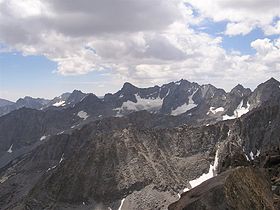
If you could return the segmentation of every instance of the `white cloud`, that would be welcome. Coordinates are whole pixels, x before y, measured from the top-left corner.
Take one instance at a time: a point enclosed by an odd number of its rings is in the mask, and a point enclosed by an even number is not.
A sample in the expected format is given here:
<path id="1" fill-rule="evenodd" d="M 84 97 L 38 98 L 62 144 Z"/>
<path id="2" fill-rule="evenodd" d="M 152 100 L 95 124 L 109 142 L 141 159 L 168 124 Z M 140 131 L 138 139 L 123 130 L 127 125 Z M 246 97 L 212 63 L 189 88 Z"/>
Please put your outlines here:
<path id="1" fill-rule="evenodd" d="M 227 24 L 225 34 L 228 35 L 241 35 L 239 34 L 245 35 L 251 32 L 251 31 L 255 26 L 254 24 L 250 24 L 247 22 L 241 22 L 237 23 L 229 23 Z"/>
<path id="2" fill-rule="evenodd" d="M 229 21 L 229 24 L 227 26 L 226 34 L 230 35 L 247 34 L 252 30 L 257 27 L 259 27 L 264 30 L 267 34 L 279 34 L 278 30 L 271 29 L 275 24 L 274 19 L 280 16 L 280 4 L 279 0 L 265 0 L 267 1 L 259 0 L 210 0 L 206 1 L 202 0 L 184 0 L 189 3 L 200 12 L 200 19 L 207 18 L 211 18 L 214 22 L 225 21 Z"/>
<path id="3" fill-rule="evenodd" d="M 49 59 L 58 63 L 57 73 L 64 75 L 86 74 L 91 71 L 102 71 L 106 69 L 112 69 L 111 77 L 114 78 L 115 85 L 127 80 L 142 86 L 165 82 L 184 78 L 202 83 L 213 83 L 219 86 L 229 88 L 238 83 L 251 84 L 256 84 L 271 76 L 279 78 L 279 41 L 267 40 L 258 40 L 252 43 L 252 47 L 256 49 L 256 55 L 244 55 L 236 53 L 228 53 L 221 46 L 222 37 L 213 37 L 205 33 L 198 32 L 190 28 L 188 24 L 196 24 L 209 17 L 216 21 L 229 20 L 226 33 L 232 35 L 249 33 L 252 27 L 261 25 L 267 27 L 266 31 L 272 34 L 276 25 L 270 26 L 271 19 L 277 14 L 272 6 L 274 1 L 270 0 L 261 11 L 259 4 L 259 0 L 254 3 L 239 1 L 240 5 L 229 1 L 214 0 L 210 1 L 189 1 L 194 7 L 199 9 L 202 15 L 197 17 L 192 8 L 184 6 L 183 1 L 177 0 L 121 0 L 104 0 L 58 1 L 52 0 L 48 1 L 32 0 L 17 1 L 13 0 L 1 0 L 0 5 L 0 41 L 12 48 L 20 51 L 26 55 L 43 55 Z M 245 14 L 249 15 L 247 20 Z"/>
<path id="4" fill-rule="evenodd" d="M 279 20 L 275 22 L 275 24 L 265 26 L 264 31 L 266 35 L 280 34 L 280 20 Z"/>

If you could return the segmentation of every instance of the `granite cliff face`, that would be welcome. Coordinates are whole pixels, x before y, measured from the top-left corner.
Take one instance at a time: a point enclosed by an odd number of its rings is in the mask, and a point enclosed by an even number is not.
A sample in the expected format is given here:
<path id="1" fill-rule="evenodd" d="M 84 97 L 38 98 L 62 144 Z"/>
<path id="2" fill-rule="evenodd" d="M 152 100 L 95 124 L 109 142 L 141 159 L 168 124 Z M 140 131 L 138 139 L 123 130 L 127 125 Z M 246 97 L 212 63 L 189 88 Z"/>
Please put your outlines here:
<path id="1" fill-rule="evenodd" d="M 266 172 L 274 193 L 274 205 L 279 205 L 279 182 L 280 108 L 278 96 L 277 82 L 272 79 L 262 84 L 253 92 L 238 85 L 229 93 L 210 85 L 201 86 L 184 80 L 158 87 L 140 89 L 127 82 L 118 93 L 105 95 L 102 99 L 90 93 L 83 98 L 83 94 L 77 93 L 79 100 L 74 100 L 74 105 L 37 110 L 24 108 L 12 112 L 0 118 L 0 209 L 7 209 L 128 209 L 167 209 L 170 204 L 177 201 L 183 191 L 191 190 L 181 196 L 183 200 L 195 191 L 199 195 L 195 202 L 189 202 L 197 209 L 213 205 L 210 201 L 213 185 L 224 197 L 224 206 L 231 206 L 237 198 L 232 193 L 236 186 L 243 194 L 242 182 L 238 182 L 239 176 L 247 176 L 251 186 L 263 187 L 268 190 L 252 203 L 257 206 L 264 198 L 268 207 L 271 203 L 272 194 L 261 171 L 259 176 L 248 166 L 254 166 Z M 198 185 L 211 177 L 209 187 L 202 191 Z M 177 115 L 173 112 L 184 103 L 185 112 Z M 245 190 L 243 196 L 255 196 L 259 191 L 252 194 Z M 270 89 L 275 92 L 269 97 L 265 96 Z M 251 204 L 244 202 L 239 209 Z M 229 201 L 226 192 L 233 196 Z M 231 168 L 244 166 L 236 171 Z"/>

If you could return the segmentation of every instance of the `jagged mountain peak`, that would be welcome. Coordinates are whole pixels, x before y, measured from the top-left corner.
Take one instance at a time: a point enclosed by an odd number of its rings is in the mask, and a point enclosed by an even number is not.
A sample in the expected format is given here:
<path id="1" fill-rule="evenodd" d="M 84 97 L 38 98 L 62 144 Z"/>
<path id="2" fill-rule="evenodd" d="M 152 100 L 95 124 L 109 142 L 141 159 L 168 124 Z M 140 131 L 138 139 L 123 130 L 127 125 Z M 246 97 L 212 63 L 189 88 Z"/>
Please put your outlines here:
<path id="1" fill-rule="evenodd" d="M 191 82 L 185 79 L 181 79 L 181 80 L 174 82 L 175 84 L 180 85 L 191 84 Z"/>
<path id="2" fill-rule="evenodd" d="M 70 94 L 82 94 L 84 93 L 80 90 L 74 89 L 72 93 Z"/>
<path id="3" fill-rule="evenodd" d="M 280 85 L 280 82 L 274 78 L 272 76 L 270 79 L 263 83 L 266 84 L 271 84 Z"/>
<path id="4" fill-rule="evenodd" d="M 65 100 L 72 94 L 70 92 L 66 92 L 62 94 L 57 98 L 65 99 Z"/>
<path id="5" fill-rule="evenodd" d="M 88 94 L 81 92 L 83 91 L 78 90 L 74 90 L 69 96 L 66 101 L 68 105 L 69 104 L 74 105 L 84 99 Z"/>
<path id="6" fill-rule="evenodd" d="M 254 90 L 249 99 L 250 103 L 252 104 L 254 108 L 263 105 L 270 105 L 279 104 L 280 102 L 280 82 L 273 78 L 270 79 L 266 81 L 267 82 L 262 83 Z"/>
<path id="7" fill-rule="evenodd" d="M 232 94 L 240 96 L 240 97 L 247 96 L 252 92 L 250 88 L 246 88 L 240 84 L 236 85 L 230 92 Z"/>
<path id="8" fill-rule="evenodd" d="M 261 91 L 271 90 L 278 91 L 276 90 L 280 91 L 280 82 L 272 77 L 273 78 L 271 78 L 263 83 L 262 83 L 259 85 L 257 87 L 254 91 L 254 92 Z"/>
<path id="9" fill-rule="evenodd" d="M 122 88 L 121 87 L 121 91 L 127 92 L 128 91 L 132 91 L 138 89 L 138 87 L 137 87 L 132 84 L 128 82 L 125 82 Z"/>
<path id="10" fill-rule="evenodd" d="M 89 93 L 82 101 L 81 103 L 90 105 L 90 104 L 98 102 L 102 101 L 101 100 L 99 97 L 92 93 Z"/>
<path id="11" fill-rule="evenodd" d="M 268 89 L 274 88 L 275 89 L 280 89 L 280 82 L 272 77 L 273 78 L 271 78 L 268 80 L 264 82 L 257 86 L 257 87 L 254 91 L 254 92 L 257 91 Z"/>
<path id="12" fill-rule="evenodd" d="M 244 90 L 245 89 L 243 85 L 239 84 L 235 86 L 232 90 Z"/>

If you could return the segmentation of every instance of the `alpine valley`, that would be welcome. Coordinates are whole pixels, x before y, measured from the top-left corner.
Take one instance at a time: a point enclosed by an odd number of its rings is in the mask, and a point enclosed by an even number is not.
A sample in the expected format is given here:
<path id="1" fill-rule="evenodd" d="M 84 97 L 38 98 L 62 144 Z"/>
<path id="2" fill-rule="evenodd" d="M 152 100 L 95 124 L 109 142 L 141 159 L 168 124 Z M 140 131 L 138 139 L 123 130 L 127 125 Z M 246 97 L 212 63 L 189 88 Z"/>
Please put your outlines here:
<path id="1" fill-rule="evenodd" d="M 76 90 L 71 93 L 65 93 L 51 100 L 40 98 L 25 97 L 12 102 L 0 98 L 0 209 L 27 210 L 51 209 L 56 210 L 72 209 L 81 210 L 152 210 L 157 209 L 184 210 L 232 210 L 236 209 L 269 210 L 280 209 L 280 82 L 272 78 L 259 85 L 253 92 L 239 84 L 229 92 L 209 84 L 202 85 L 184 80 L 147 88 L 139 88 L 127 82 L 119 91 L 113 94 L 109 93 L 102 97 Z"/>

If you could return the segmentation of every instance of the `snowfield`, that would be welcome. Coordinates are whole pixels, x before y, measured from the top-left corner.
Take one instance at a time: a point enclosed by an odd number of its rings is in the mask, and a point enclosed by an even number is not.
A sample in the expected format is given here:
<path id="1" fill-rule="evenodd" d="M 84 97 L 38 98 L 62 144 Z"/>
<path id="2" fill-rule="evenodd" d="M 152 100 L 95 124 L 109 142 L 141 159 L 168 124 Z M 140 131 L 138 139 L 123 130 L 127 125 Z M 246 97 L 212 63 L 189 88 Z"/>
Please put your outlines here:
<path id="1" fill-rule="evenodd" d="M 161 109 L 164 98 L 156 97 L 158 98 L 153 98 L 151 97 L 147 99 L 146 98 L 142 98 L 137 94 L 135 94 L 135 97 L 137 102 L 135 103 L 131 101 L 127 101 L 123 103 L 121 107 L 113 109 L 119 112 L 117 114 L 118 117 L 123 116 L 122 113 L 124 113 L 126 111 L 138 111 L 142 110 L 153 111 L 158 111 Z"/>
<path id="2" fill-rule="evenodd" d="M 178 107 L 174 110 L 172 110 L 171 115 L 176 116 L 184 113 L 198 106 L 198 105 L 194 103 L 193 99 L 193 95 L 197 92 L 195 90 L 192 95 L 188 97 L 189 101 L 188 105 L 187 103 L 186 103 Z"/>
<path id="3" fill-rule="evenodd" d="M 193 188 L 199 185 L 203 182 L 217 175 L 218 159 L 219 151 L 219 147 L 216 152 L 215 157 L 214 163 L 212 166 L 210 163 L 210 165 L 208 173 L 205 173 L 203 174 L 199 177 L 198 178 L 188 182 L 190 183 L 190 184 L 192 188 Z"/>
<path id="4" fill-rule="evenodd" d="M 53 106 L 58 107 L 67 105 L 65 103 L 65 101 L 61 101 L 54 103 Z"/>
<path id="5" fill-rule="evenodd" d="M 79 117 L 82 119 L 86 120 L 89 116 L 85 111 L 79 111 L 77 115 Z"/>
<path id="6" fill-rule="evenodd" d="M 235 111 L 234 109 L 234 115 L 230 116 L 226 115 L 223 115 L 223 120 L 235 119 L 240 117 L 245 114 L 249 112 L 250 105 L 247 101 L 247 105 L 246 109 L 244 106 L 243 108 L 243 100 L 242 100 L 236 109 Z"/>
<path id="7" fill-rule="evenodd" d="M 222 107 L 214 108 L 216 107 L 210 107 L 209 112 L 208 110 L 207 115 L 212 114 L 210 113 L 215 114 L 219 112 L 223 112 L 225 109 Z"/>

